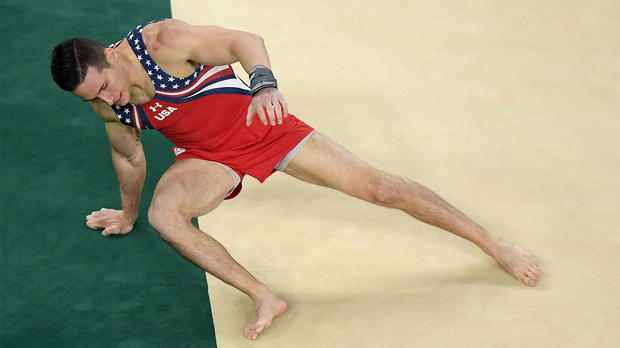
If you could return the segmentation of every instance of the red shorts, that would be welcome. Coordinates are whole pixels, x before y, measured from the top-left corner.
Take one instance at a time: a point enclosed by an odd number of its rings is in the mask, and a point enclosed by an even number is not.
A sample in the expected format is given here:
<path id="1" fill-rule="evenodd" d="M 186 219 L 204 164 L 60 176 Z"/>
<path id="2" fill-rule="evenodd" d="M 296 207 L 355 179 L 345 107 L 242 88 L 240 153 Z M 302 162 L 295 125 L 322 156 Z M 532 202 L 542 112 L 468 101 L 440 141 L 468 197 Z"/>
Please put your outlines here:
<path id="1" fill-rule="evenodd" d="M 287 118 L 283 119 L 283 124 L 273 126 L 269 125 L 265 126 L 256 115 L 250 127 L 246 126 L 245 117 L 240 117 L 232 127 L 230 135 L 208 149 L 197 148 L 190 146 L 177 145 L 172 149 L 177 156 L 174 161 L 189 158 L 197 158 L 220 163 L 229 167 L 237 173 L 242 181 L 246 173 L 263 183 L 274 171 L 275 166 L 309 134 L 314 129 L 289 113 Z M 241 183 L 240 183 L 226 199 L 234 198 L 241 190 Z"/>

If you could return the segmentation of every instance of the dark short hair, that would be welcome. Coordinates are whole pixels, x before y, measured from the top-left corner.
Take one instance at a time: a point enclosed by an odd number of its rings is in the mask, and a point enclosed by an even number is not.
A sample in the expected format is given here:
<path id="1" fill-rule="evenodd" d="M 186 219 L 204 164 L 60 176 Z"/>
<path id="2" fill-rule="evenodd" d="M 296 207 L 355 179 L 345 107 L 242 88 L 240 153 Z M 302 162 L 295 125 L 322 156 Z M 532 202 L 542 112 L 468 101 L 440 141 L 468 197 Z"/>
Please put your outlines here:
<path id="1" fill-rule="evenodd" d="M 54 80 L 61 89 L 72 92 L 83 82 L 87 73 L 88 67 L 94 67 L 99 71 L 109 66 L 109 64 L 104 53 L 105 46 L 93 39 L 83 37 L 79 37 L 63 41 L 54 48 L 51 59 L 51 73 Z"/>

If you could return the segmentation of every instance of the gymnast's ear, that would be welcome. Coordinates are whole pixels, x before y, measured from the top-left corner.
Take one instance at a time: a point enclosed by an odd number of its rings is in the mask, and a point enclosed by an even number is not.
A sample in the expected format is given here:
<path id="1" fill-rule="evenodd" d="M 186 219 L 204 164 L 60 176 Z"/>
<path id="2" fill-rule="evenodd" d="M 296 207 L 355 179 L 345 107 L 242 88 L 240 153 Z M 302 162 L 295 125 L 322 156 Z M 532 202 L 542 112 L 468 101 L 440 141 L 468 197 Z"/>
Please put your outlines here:
<path id="1" fill-rule="evenodd" d="M 110 63 L 111 64 L 115 62 L 119 59 L 119 55 L 116 49 L 108 47 L 104 49 L 104 53 L 109 64 Z"/>

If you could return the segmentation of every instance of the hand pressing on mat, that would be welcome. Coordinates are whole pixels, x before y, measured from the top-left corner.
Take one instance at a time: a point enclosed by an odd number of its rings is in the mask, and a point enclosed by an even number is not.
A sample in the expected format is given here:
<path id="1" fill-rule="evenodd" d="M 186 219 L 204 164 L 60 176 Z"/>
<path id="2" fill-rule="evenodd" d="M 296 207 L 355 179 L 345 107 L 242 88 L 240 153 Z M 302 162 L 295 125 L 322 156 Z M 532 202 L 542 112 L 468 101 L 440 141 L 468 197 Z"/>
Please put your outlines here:
<path id="1" fill-rule="evenodd" d="M 86 216 L 86 225 L 92 229 L 98 229 L 103 228 L 102 235 L 107 236 L 115 234 L 127 234 L 132 230 L 135 220 L 133 222 L 130 218 L 126 217 L 122 210 L 102 208 L 101 210 L 92 212 L 91 214 Z"/>

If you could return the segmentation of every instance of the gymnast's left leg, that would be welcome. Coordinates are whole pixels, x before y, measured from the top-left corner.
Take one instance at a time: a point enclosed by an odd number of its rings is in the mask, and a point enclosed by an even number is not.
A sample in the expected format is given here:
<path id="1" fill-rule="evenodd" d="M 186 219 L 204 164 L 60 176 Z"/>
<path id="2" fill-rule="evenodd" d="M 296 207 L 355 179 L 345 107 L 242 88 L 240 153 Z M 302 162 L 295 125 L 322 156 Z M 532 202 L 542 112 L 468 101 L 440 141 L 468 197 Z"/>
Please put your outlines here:
<path id="1" fill-rule="evenodd" d="M 321 133 L 315 132 L 284 170 L 287 174 L 304 181 L 336 189 L 353 196 L 378 205 L 399 209 L 419 220 L 453 233 L 474 243 L 486 253 L 495 259 L 511 274 L 518 280 L 529 286 L 535 286 L 542 273 L 532 253 L 519 246 L 503 240 L 500 236 L 488 232 L 429 189 L 409 179 L 391 174 L 377 169 L 362 161 L 353 154 Z"/>

